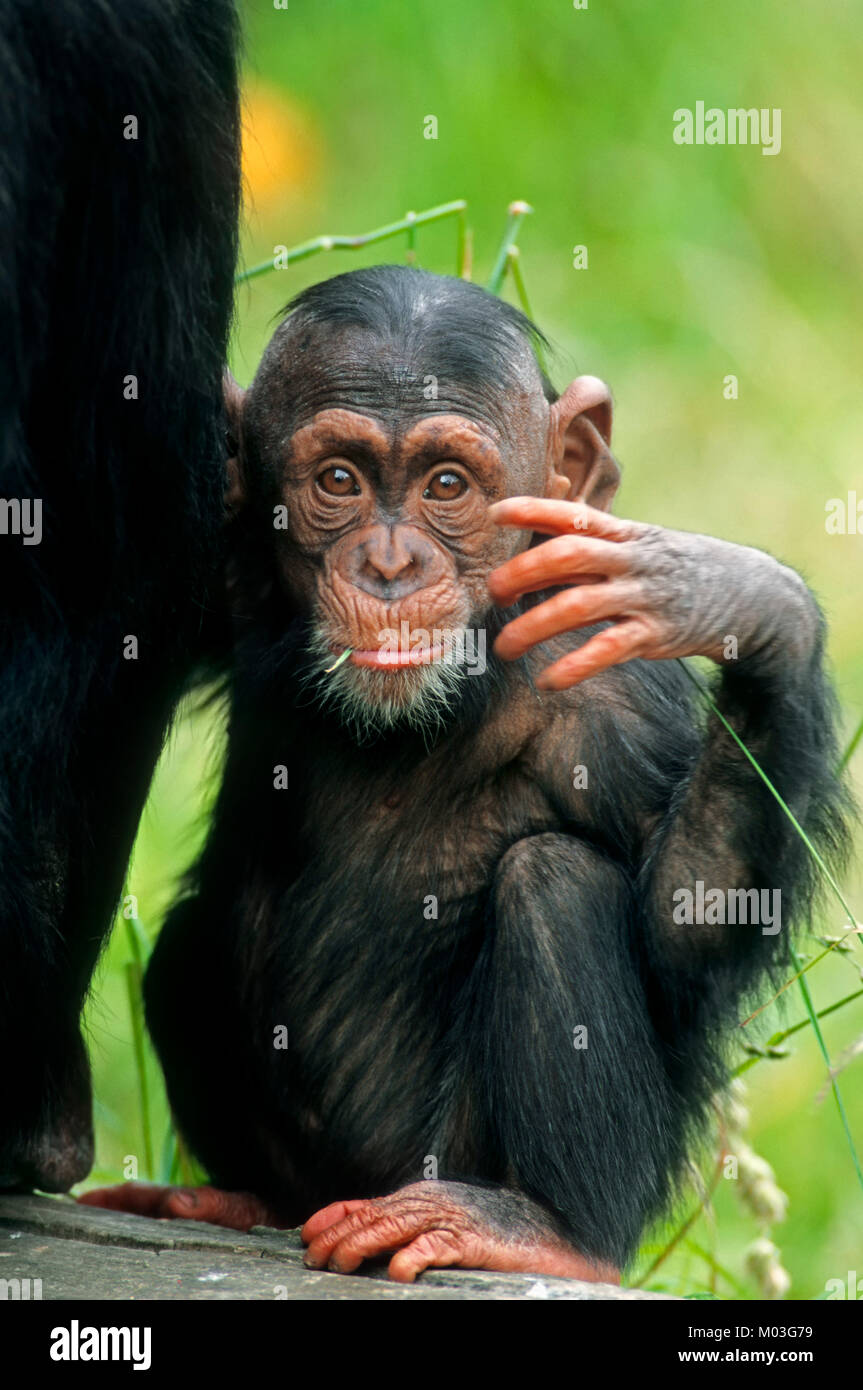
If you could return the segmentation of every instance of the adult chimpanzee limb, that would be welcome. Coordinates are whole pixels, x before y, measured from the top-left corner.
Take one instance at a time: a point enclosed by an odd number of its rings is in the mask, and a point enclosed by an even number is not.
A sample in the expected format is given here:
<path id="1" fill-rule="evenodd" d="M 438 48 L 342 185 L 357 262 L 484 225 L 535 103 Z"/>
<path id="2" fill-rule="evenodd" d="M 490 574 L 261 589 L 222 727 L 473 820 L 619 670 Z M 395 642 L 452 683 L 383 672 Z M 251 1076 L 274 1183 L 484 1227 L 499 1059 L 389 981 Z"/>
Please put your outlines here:
<path id="1" fill-rule="evenodd" d="M 601 381 L 581 376 L 558 398 L 538 370 L 528 321 L 474 286 L 398 266 L 347 274 L 303 292 L 269 346 L 249 393 L 231 393 L 238 451 L 231 595 L 234 617 L 229 754 L 210 839 L 156 949 L 146 982 L 147 1014 L 179 1123 L 225 1192 L 201 1189 L 190 1209 L 177 1191 L 123 1189 L 88 1200 L 243 1224 L 254 1196 L 283 1221 L 304 1217 L 309 1264 L 344 1271 L 387 1252 L 393 1277 L 407 1280 L 436 1263 L 612 1278 L 675 1186 L 726 1066 L 729 1027 L 751 993 L 787 962 L 790 922 L 806 917 L 814 884 L 804 846 L 751 765 L 715 718 L 704 721 L 678 657 L 703 656 L 717 663 L 720 706 L 827 855 L 842 848 L 844 803 L 835 779 L 834 712 L 822 669 L 820 614 L 802 580 L 767 554 L 608 515 L 619 472 L 609 451 L 611 400 Z M 218 1007 L 202 1043 L 187 1007 L 198 964 Z M 470 665 L 465 634 L 489 636 L 487 661 Z M 764 891 L 772 898 L 769 918 L 735 910 Z M 710 913 L 679 913 L 699 893 L 711 892 Z"/>
<path id="2" fill-rule="evenodd" d="M 222 513 L 224 438 L 220 385 L 232 299 L 239 187 L 235 15 L 232 0 L 215 0 L 203 10 L 177 0 L 7 0 L 0 11 L 0 412 L 0 496 L 41 507 L 41 541 L 32 545 L 8 526 L 0 537 L 0 1044 L 0 1185 L 64 1189 L 87 1172 L 91 1154 L 88 1071 L 77 1018 L 96 957 L 117 901 L 138 818 L 168 719 L 197 650 Z"/>

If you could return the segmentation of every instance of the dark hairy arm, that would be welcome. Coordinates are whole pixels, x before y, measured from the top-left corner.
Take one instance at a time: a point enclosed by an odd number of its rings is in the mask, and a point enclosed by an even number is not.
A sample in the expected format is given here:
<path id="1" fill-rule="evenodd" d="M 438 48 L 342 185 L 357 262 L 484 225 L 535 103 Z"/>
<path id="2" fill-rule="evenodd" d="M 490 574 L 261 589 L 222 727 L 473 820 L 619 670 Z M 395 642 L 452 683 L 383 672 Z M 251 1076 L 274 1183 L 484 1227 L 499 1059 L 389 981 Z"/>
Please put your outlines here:
<path id="1" fill-rule="evenodd" d="M 540 674 L 537 685 L 561 691 L 637 657 L 635 670 L 648 671 L 645 662 L 702 655 L 720 664 L 711 692 L 719 710 L 828 861 L 841 861 L 847 842 L 848 799 L 837 778 L 836 707 L 823 663 L 824 622 L 813 596 L 799 575 L 764 552 L 713 538 L 619 519 L 581 504 L 511 498 L 494 510 L 499 521 L 553 534 L 556 538 L 521 554 L 493 574 L 490 587 L 498 602 L 510 603 L 525 593 L 567 585 L 507 625 L 495 646 L 503 658 L 519 657 L 536 643 L 604 619 L 611 622 Z M 732 1011 L 763 970 L 786 957 L 790 925 L 810 912 L 818 874 L 806 846 L 771 790 L 715 713 L 709 711 L 700 737 L 683 750 L 672 742 L 682 723 L 640 740 L 636 726 L 623 773 L 632 785 L 616 787 L 617 797 L 640 798 L 651 775 L 660 795 L 665 762 L 665 806 L 651 821 L 638 874 L 649 968 L 664 973 L 662 996 L 675 1014 Z M 621 681 L 645 729 L 658 727 L 654 702 L 668 696 L 649 676 Z M 755 889 L 775 920 L 728 923 L 730 894 Z M 704 921 L 685 921 L 688 893 L 697 918 L 698 895 L 713 889 L 726 898 Z M 701 970 L 698 992 L 691 989 L 694 970 Z"/>

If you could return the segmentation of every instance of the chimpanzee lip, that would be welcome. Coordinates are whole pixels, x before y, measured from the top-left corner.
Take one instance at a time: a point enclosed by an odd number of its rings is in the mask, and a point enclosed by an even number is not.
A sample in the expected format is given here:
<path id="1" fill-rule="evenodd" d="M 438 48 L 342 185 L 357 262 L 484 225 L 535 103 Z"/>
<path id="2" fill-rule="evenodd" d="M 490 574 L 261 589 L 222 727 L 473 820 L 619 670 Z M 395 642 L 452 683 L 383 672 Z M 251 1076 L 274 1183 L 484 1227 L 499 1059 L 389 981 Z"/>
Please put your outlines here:
<path id="1" fill-rule="evenodd" d="M 444 648 L 438 644 L 408 650 L 388 648 L 374 649 L 353 649 L 348 663 L 359 667 L 384 670 L 394 670 L 431 664 L 442 659 L 444 655 Z"/>

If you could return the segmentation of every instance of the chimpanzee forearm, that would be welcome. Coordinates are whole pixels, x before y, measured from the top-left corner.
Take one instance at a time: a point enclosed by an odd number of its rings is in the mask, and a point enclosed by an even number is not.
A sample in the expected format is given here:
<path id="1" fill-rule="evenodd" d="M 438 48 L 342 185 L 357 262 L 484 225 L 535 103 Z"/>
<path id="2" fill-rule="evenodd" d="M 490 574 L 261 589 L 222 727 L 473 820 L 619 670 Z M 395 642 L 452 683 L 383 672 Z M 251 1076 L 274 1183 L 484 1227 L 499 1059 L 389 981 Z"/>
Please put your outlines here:
<path id="1" fill-rule="evenodd" d="M 497 652 L 510 660 L 540 641 L 603 617 L 615 620 L 538 675 L 537 685 L 562 690 L 637 657 L 657 661 L 701 655 L 724 668 L 715 692 L 719 710 L 809 835 L 829 856 L 844 847 L 845 798 L 836 777 L 835 712 L 822 664 L 823 619 L 802 578 L 765 552 L 696 533 L 679 532 L 622 519 L 576 505 L 514 499 L 499 505 L 496 516 L 507 525 L 535 525 L 558 538 L 503 565 L 489 581 L 498 602 L 508 602 L 543 585 L 576 580 L 585 569 L 603 575 L 602 584 L 579 584 L 530 609 L 508 625 L 496 642 Z M 812 902 L 814 867 L 804 843 L 768 785 L 720 719 L 711 712 L 699 747 L 689 755 L 685 728 L 661 756 L 670 779 L 665 814 L 645 807 L 646 838 L 639 877 L 643 948 L 653 993 L 652 1011 L 666 1035 L 680 1040 L 685 1018 L 703 1038 L 720 1015 L 732 1013 L 744 992 L 756 984 L 759 972 L 783 956 L 788 926 Z M 633 680 L 626 704 L 639 706 L 646 730 L 656 723 L 649 682 L 642 677 Z M 692 758 L 682 776 L 670 763 Z"/>
<path id="2" fill-rule="evenodd" d="M 711 965 L 716 1003 L 733 1008 L 740 993 L 752 982 L 752 972 L 785 954 L 790 925 L 806 914 L 815 888 L 814 864 L 805 845 L 779 801 L 715 712 L 709 711 L 702 746 L 687 781 L 649 844 L 642 876 L 642 895 L 662 963 L 685 969 L 700 960 Z M 760 629 L 749 628 L 741 645 L 741 660 L 725 663 L 712 691 L 714 702 L 791 812 L 828 858 L 844 848 L 845 797 L 834 771 L 837 764 L 835 701 L 823 668 L 823 621 L 814 600 L 796 575 L 776 565 L 775 606 L 769 592 L 760 610 Z"/>

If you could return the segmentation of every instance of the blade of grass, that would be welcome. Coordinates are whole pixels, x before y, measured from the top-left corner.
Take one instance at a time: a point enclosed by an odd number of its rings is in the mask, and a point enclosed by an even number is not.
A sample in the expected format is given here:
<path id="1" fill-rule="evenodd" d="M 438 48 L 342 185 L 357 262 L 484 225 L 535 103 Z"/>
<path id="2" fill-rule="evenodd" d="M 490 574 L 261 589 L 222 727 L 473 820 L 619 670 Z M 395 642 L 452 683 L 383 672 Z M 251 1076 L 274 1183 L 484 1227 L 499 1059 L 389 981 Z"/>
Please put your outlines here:
<path id="1" fill-rule="evenodd" d="M 800 1031 L 811 1026 L 811 1019 L 807 1017 L 799 1021 L 786 1029 L 776 1033 L 769 1038 L 765 1044 L 765 1048 L 773 1048 L 779 1046 L 790 1037 Z M 817 1012 L 816 1016 L 819 1020 L 828 1016 L 849 1003 L 863 997 L 863 988 L 850 994 Z M 748 1058 L 734 1070 L 733 1076 L 738 1077 L 760 1061 L 766 1060 L 764 1056 L 754 1056 Z"/>
<path id="2" fill-rule="evenodd" d="M 460 275 L 461 278 L 470 282 L 473 276 L 473 246 L 474 240 L 472 227 L 466 226 L 464 230 L 464 241 Z"/>
<path id="3" fill-rule="evenodd" d="M 470 233 L 466 219 L 466 205 L 458 212 L 457 231 L 456 275 L 461 278 L 470 279 Z"/>
<path id="4" fill-rule="evenodd" d="M 163 1139 L 159 1167 L 159 1172 L 157 1180 L 161 1185 L 172 1185 L 176 1182 L 175 1173 L 177 1148 L 175 1131 L 170 1121 Z"/>
<path id="5" fill-rule="evenodd" d="M 127 926 L 127 935 L 133 959 L 142 972 L 148 962 L 152 947 L 149 936 L 138 917 L 124 918 Z"/>
<path id="6" fill-rule="evenodd" d="M 519 248 L 514 245 L 509 248 L 507 255 L 506 271 L 511 275 L 520 306 L 528 318 L 532 320 L 533 316 L 521 268 Z M 544 352 L 541 343 L 537 342 L 534 346 L 535 355 L 543 372 L 549 374 Z"/>
<path id="7" fill-rule="evenodd" d="M 728 1269 L 717 1260 L 714 1253 L 691 1238 L 686 1241 L 686 1247 L 702 1259 L 709 1267 L 713 1276 L 718 1276 L 724 1279 L 735 1291 L 741 1299 L 745 1299 L 747 1295 L 743 1286 Z M 710 1291 L 715 1295 L 715 1288 Z"/>
<path id="8" fill-rule="evenodd" d="M 303 243 L 287 251 L 286 264 L 290 266 L 323 251 L 357 249 L 378 243 L 407 232 L 409 237 L 409 247 L 413 245 L 416 228 L 455 215 L 460 219 L 460 244 L 463 239 L 462 225 L 467 204 L 466 200 L 456 200 L 418 213 L 408 213 L 404 218 L 364 234 L 354 235 L 323 235 Z M 275 256 L 237 273 L 234 283 L 238 284 L 251 280 L 276 269 Z"/>
<path id="9" fill-rule="evenodd" d="M 837 1078 L 833 1075 L 832 1063 L 812 1000 L 808 985 L 801 972 L 799 980 L 800 987 L 811 1025 L 814 1031 L 822 1057 L 827 1068 L 831 1086 L 859 1185 L 863 1191 L 863 1172 L 848 1121 Z M 795 964 L 799 963 L 792 945 L 791 952 Z"/>
<path id="10" fill-rule="evenodd" d="M 508 249 L 507 256 L 506 272 L 511 275 L 520 306 L 529 319 L 533 317 L 520 264 L 520 252 L 518 246 L 514 245 Z"/>
<path id="11" fill-rule="evenodd" d="M 862 719 L 850 741 L 837 767 L 837 775 L 841 775 L 848 765 L 863 737 L 863 719 Z"/>
<path id="12" fill-rule="evenodd" d="M 739 1025 L 741 1028 L 745 1027 L 769 1007 L 800 978 L 807 973 L 839 945 L 839 938 L 810 960 L 804 965 L 783 984 L 781 988 Z"/>
<path id="13" fill-rule="evenodd" d="M 706 1212 L 722 1176 L 724 1164 L 724 1153 L 720 1153 L 712 1178 L 703 1197 L 683 1221 L 638 1280 L 627 1286 L 632 1288 L 644 1287 L 646 1282 L 673 1252 L 684 1239 L 699 1217 Z"/>
<path id="14" fill-rule="evenodd" d="M 408 222 L 407 236 L 406 263 L 411 264 L 416 264 L 416 213 L 411 211 L 406 214 L 405 220 Z"/>
<path id="15" fill-rule="evenodd" d="M 148 1083 L 146 1069 L 143 1012 L 141 1001 L 143 974 L 136 961 L 126 962 L 125 972 L 132 1033 L 132 1037 L 143 1148 L 144 1165 L 147 1178 L 152 1181 L 155 1175 L 154 1169 Z"/>
<path id="16" fill-rule="evenodd" d="M 344 650 L 330 667 L 325 669 L 324 674 L 333 673 L 350 658 L 354 648 L 349 647 Z"/>
<path id="17" fill-rule="evenodd" d="M 132 960 L 126 963 L 125 970 L 127 993 L 129 1006 L 143 1148 L 144 1163 L 147 1178 L 154 1181 L 155 1175 L 149 1089 L 146 1061 L 145 1025 L 143 1011 L 143 977 L 151 946 L 148 935 L 137 917 L 125 919 Z"/>
<path id="18" fill-rule="evenodd" d="M 508 218 L 504 233 L 491 274 L 486 286 L 492 293 L 499 294 L 506 271 L 509 250 L 514 244 L 518 229 L 525 216 L 532 214 L 533 208 L 526 202 L 519 200 L 510 203 L 508 210 Z"/>

